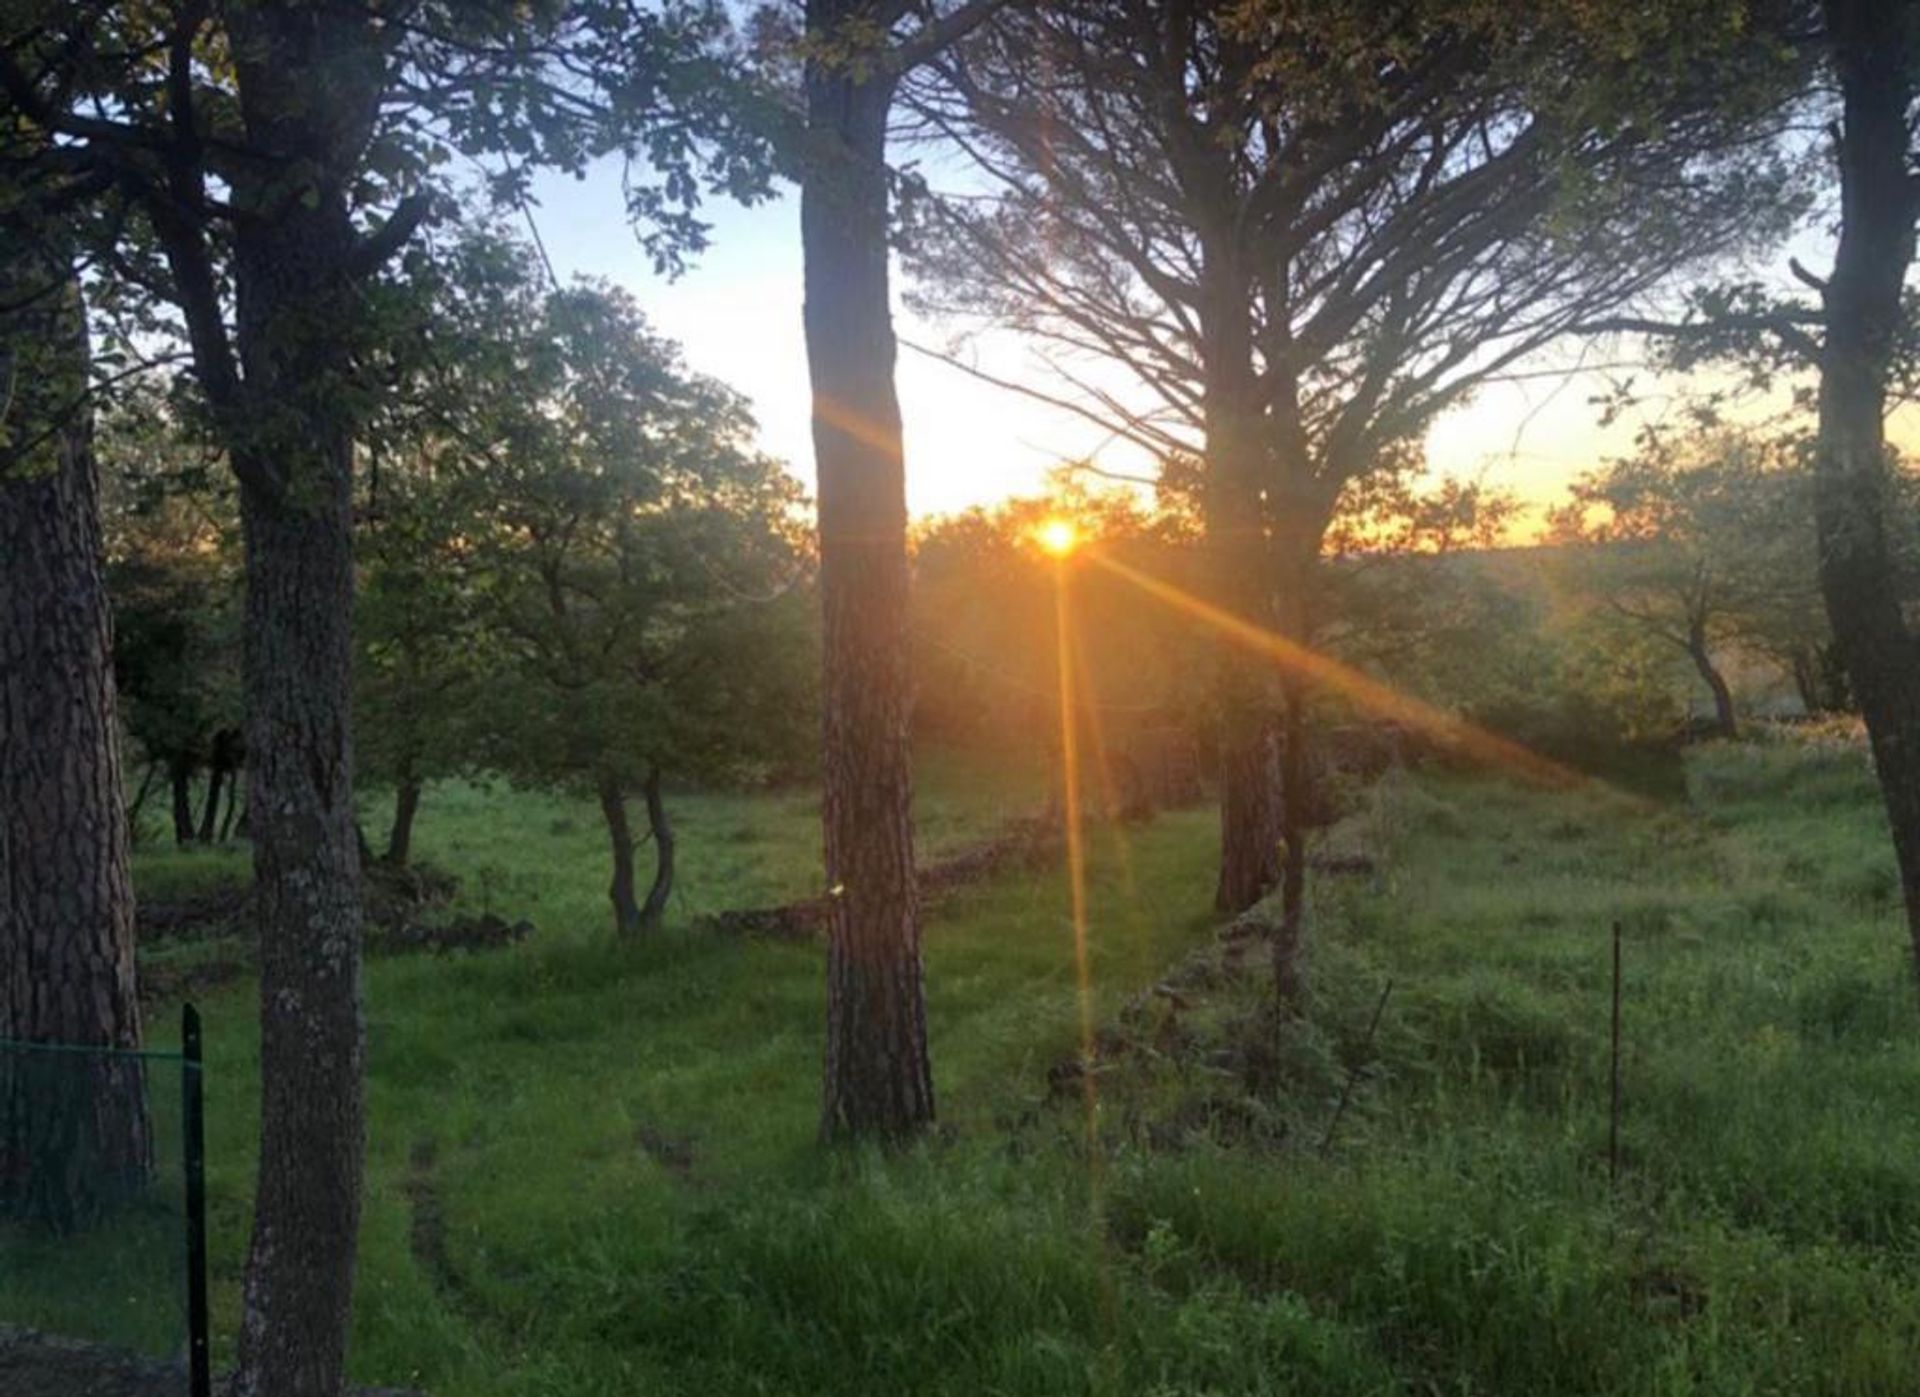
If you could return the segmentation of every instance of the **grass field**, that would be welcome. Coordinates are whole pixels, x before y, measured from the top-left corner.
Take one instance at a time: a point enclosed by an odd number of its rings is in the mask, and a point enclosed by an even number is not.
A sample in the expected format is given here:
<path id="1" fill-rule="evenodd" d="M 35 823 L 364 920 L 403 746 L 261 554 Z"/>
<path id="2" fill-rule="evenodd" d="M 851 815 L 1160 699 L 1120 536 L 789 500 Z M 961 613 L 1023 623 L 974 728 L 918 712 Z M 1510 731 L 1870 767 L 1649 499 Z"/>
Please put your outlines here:
<path id="1" fill-rule="evenodd" d="M 691 913 L 814 891 L 816 834 L 811 796 L 709 797 L 680 802 L 687 890 L 668 934 L 641 946 L 611 944 L 597 825 L 588 802 L 467 788 L 436 790 L 421 815 L 420 855 L 462 875 L 467 904 L 535 920 L 538 936 L 510 951 L 381 960 L 369 965 L 370 1164 L 353 1364 L 360 1377 L 452 1395 L 635 1393 L 1913 1393 L 1920 1379 L 1920 1043 L 1891 866 L 1863 756 L 1849 745 L 1800 742 L 1696 750 L 1682 799 L 1656 806 L 1600 792 L 1542 794 L 1447 772 L 1390 775 L 1331 839 L 1373 866 L 1318 880 L 1309 1015 L 1273 1034 L 1257 954 L 1228 973 L 1206 917 L 1215 818 L 1202 810 L 1091 836 L 1093 975 L 1102 1044 L 1091 1145 L 1077 1085 L 1059 1089 L 1078 1042 L 1073 956 L 1059 876 L 1011 875 L 943 903 L 927 928 L 927 976 L 941 1131 L 907 1155 L 825 1154 L 814 1145 L 823 987 L 817 948 L 700 939 L 684 930 Z M 246 1229 L 255 1064 L 245 984 L 209 995 L 216 1325 L 231 1336 Z M 931 763 L 922 782 L 927 844 L 952 845 L 1035 803 L 1038 783 L 954 760 Z M 1625 1150 L 1617 1190 L 1606 1174 L 1608 926 L 1625 925 Z M 140 886 L 175 890 L 231 870 L 232 857 L 152 852 L 139 858 Z M 1329 1149 L 1320 1144 L 1346 1081 L 1365 1069 Z M 1364 1030 L 1388 978 L 1394 986 L 1372 1043 Z"/>

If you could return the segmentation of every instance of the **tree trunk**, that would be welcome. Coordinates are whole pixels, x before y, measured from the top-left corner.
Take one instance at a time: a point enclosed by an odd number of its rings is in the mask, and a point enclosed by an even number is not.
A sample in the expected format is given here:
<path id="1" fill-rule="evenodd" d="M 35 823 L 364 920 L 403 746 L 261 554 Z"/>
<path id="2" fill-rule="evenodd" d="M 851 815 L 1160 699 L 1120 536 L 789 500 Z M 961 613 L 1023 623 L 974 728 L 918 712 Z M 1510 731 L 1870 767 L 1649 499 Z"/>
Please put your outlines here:
<path id="1" fill-rule="evenodd" d="M 1206 442 L 1205 527 L 1211 585 L 1217 605 L 1262 630 L 1273 626 L 1270 583 L 1271 564 L 1263 498 L 1265 456 L 1253 359 L 1248 283 L 1224 236 L 1207 242 L 1207 316 L 1203 330 L 1206 360 L 1203 402 Z M 1245 910 L 1272 890 L 1281 879 L 1281 779 L 1270 666 L 1230 636 L 1219 641 L 1217 690 L 1220 712 L 1221 856 L 1215 896 L 1215 910 L 1229 915 Z"/>
<path id="2" fill-rule="evenodd" d="M 640 929 L 640 912 L 636 901 L 633 851 L 634 843 L 626 805 L 625 792 L 617 778 L 604 772 L 598 781 L 597 792 L 609 838 L 613 873 L 609 888 L 616 937 L 626 937 Z"/>
<path id="3" fill-rule="evenodd" d="M 299 199 L 274 183 L 235 192 L 272 213 L 238 221 L 234 249 L 236 346 L 244 372 L 245 409 L 222 419 L 240 489 L 246 580 L 243 679 L 250 829 L 259 938 L 261 1134 L 254 1219 L 244 1290 L 234 1397 L 337 1397 L 343 1382 L 352 1302 L 364 1154 L 361 858 L 353 799 L 351 636 L 354 585 L 351 542 L 354 413 L 350 358 L 362 300 L 351 267 L 355 236 L 342 191 L 323 181 Z M 349 126 L 355 53 L 327 36 L 350 25 L 342 10 L 271 6 L 235 12 L 235 48 L 285 81 L 285 98 L 257 68 L 242 67 L 243 97 L 274 141 L 317 141 L 303 126 L 325 66 L 328 122 Z"/>
<path id="4" fill-rule="evenodd" d="M 184 757 L 175 756 L 169 760 L 169 778 L 171 790 L 172 823 L 177 847 L 184 847 L 193 841 L 194 833 L 191 796 L 192 763 Z"/>
<path id="5" fill-rule="evenodd" d="M 1733 696 L 1729 685 L 1714 662 L 1710 651 L 1703 637 L 1696 634 L 1689 637 L 1686 650 L 1700 677 L 1709 687 L 1715 706 L 1715 736 L 1730 740 L 1738 737 L 1738 720 Z"/>
<path id="6" fill-rule="evenodd" d="M 1909 67 L 1915 28 L 1915 5 L 1877 0 L 1828 0 L 1825 12 L 1844 104 L 1840 135 L 1841 225 L 1835 264 L 1824 293 L 1827 332 L 1822 356 L 1814 482 L 1822 590 L 1832 628 L 1869 735 L 1898 865 L 1917 974 L 1920 970 L 1920 657 L 1902 614 L 1885 516 L 1891 486 L 1884 430 L 1887 373 L 1902 320 L 1900 299 L 1914 251 L 1916 202 L 1909 152 L 1908 112 L 1913 96 Z"/>
<path id="7" fill-rule="evenodd" d="M 12 379 L 12 404 L 0 422 L 0 1039 L 132 1050 L 141 1047 L 135 983 L 133 894 L 112 665 L 111 615 L 103 581 L 97 476 L 89 416 L 74 405 L 87 377 L 87 339 L 79 293 L 65 258 L 28 252 L 0 265 L 0 302 L 14 306 L 0 350 L 0 371 Z M 15 1215 L 66 1231 L 88 1223 L 142 1187 L 151 1167 L 151 1140 L 142 1073 L 136 1061 L 48 1055 L 40 1062 L 19 1054 L 0 1057 L 0 1204 Z"/>
<path id="8" fill-rule="evenodd" d="M 675 838 L 663 800 L 660 768 L 655 764 L 650 766 L 644 787 L 645 805 L 656 858 L 655 873 L 646 900 L 639 913 L 639 928 L 653 932 L 661 927 L 672 891 L 675 868 Z"/>
<path id="9" fill-rule="evenodd" d="M 215 836 L 222 792 L 226 773 L 217 758 L 210 765 L 207 791 L 197 835 L 198 843 L 211 844 Z"/>
<path id="10" fill-rule="evenodd" d="M 421 799 L 422 784 L 409 768 L 403 774 L 397 788 L 394 810 L 383 861 L 394 867 L 405 868 L 409 862 L 413 827 Z"/>
<path id="11" fill-rule="evenodd" d="M 829 907 L 822 1137 L 904 1140 L 933 1121 L 935 1106 L 927 1043 L 911 811 L 905 477 L 889 301 L 888 202 L 884 139 L 894 80 L 882 71 L 814 61 L 806 76 L 810 156 L 801 199 L 806 331 L 817 477 L 823 614 L 823 824 Z M 807 32 L 823 44 L 843 39 L 840 26 L 867 13 L 854 0 L 808 0 Z"/>
<path id="12" fill-rule="evenodd" d="M 140 838 L 139 819 L 144 806 L 158 780 L 162 765 L 157 761 L 149 761 L 139 789 L 127 810 L 128 839 L 130 844 L 137 844 Z"/>
<path id="13" fill-rule="evenodd" d="M 226 805 L 219 832 L 219 839 L 222 844 L 228 843 L 234 835 L 235 821 L 238 804 L 238 792 L 242 782 L 240 772 L 236 771 L 228 783 Z"/>

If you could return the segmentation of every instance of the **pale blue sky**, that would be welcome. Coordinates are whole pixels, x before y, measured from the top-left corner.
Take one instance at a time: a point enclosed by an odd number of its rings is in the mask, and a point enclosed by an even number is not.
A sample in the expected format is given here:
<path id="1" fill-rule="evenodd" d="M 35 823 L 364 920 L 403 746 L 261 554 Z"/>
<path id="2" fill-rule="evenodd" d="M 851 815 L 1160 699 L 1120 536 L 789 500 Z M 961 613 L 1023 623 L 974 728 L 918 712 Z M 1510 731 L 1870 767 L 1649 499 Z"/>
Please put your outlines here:
<path id="1" fill-rule="evenodd" d="M 712 245 L 676 282 L 657 276 L 626 222 L 617 167 L 607 163 L 581 181 L 550 175 L 536 181 L 536 220 L 559 275 L 600 275 L 631 290 L 658 329 L 681 344 L 691 367 L 731 384 L 752 400 L 765 446 L 810 484 L 812 469 L 801 314 L 802 292 L 797 199 L 788 196 L 749 210 L 718 200 L 702 211 L 713 226 Z M 902 349 L 898 378 L 905 422 L 910 506 L 916 514 L 944 512 L 1039 489 L 1049 468 L 1062 460 L 1094 455 L 1116 470 L 1139 470 L 1140 457 L 1092 424 Z M 1427 442 L 1435 472 L 1485 475 L 1536 503 L 1556 500 L 1573 474 L 1630 445 L 1633 422 L 1602 430 L 1589 400 L 1599 385 L 1592 378 L 1560 376 L 1490 387 L 1474 402 L 1436 423 Z M 1028 378 L 1048 388 L 1043 369 L 1014 336 L 999 333 L 978 342 L 977 361 L 1002 378 Z M 904 337 L 943 344 L 951 328 L 927 324 L 902 310 L 896 324 Z M 1571 350 L 1542 368 L 1571 364 Z"/>

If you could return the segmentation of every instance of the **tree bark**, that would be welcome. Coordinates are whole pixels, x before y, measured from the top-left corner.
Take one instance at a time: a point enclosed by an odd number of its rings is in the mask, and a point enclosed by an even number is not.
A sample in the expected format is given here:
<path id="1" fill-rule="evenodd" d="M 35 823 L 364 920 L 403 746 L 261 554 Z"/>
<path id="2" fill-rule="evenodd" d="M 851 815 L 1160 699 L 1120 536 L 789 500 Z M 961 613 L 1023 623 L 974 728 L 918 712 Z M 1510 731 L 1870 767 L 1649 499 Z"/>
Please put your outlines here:
<path id="1" fill-rule="evenodd" d="M 349 7 L 238 7 L 228 20 L 249 144 L 268 156 L 243 172 L 233 200 L 251 213 L 233 225 L 234 347 L 240 374 L 202 353 L 219 328 L 194 321 L 196 367 L 211 384 L 230 376 L 216 413 L 240 487 L 246 582 L 243 668 L 249 819 L 259 935 L 261 1134 L 253 1228 L 244 1287 L 233 1397 L 339 1397 L 346 1365 L 365 1152 L 359 840 L 353 804 L 351 495 L 358 394 L 352 365 L 363 318 L 362 269 L 346 184 L 379 104 L 386 42 L 373 20 Z"/>
<path id="2" fill-rule="evenodd" d="M 97 474 L 89 414 L 75 405 L 87 379 L 87 338 L 79 292 L 64 257 L 29 251 L 0 262 L 0 302 L 14 306 L 0 346 L 0 366 L 12 380 L 12 404 L 0 421 L 0 1039 L 130 1050 L 141 1047 L 134 958 L 134 905 L 112 665 L 111 615 L 103 579 Z M 0 1056 L 0 1200 L 17 1216 L 66 1230 L 87 1224 L 143 1186 L 151 1167 L 151 1134 L 141 1069 L 132 1059 Z"/>
<path id="3" fill-rule="evenodd" d="M 384 855 L 384 862 L 396 868 L 405 868 L 409 863 L 413 827 L 422 795 L 422 783 L 410 769 L 404 772 L 397 787 L 394 810 Z"/>
<path id="4" fill-rule="evenodd" d="M 609 837 L 612 871 L 609 893 L 616 937 L 627 937 L 640 929 L 640 912 L 636 901 L 633 851 L 634 841 L 629 820 L 624 789 L 618 779 L 604 772 L 597 782 L 597 793 Z"/>
<path id="5" fill-rule="evenodd" d="M 1822 593 L 1852 691 L 1865 719 L 1898 865 L 1917 975 L 1920 971 L 1920 655 L 1902 614 L 1885 516 L 1891 485 L 1885 431 L 1887 373 L 1902 320 L 1900 297 L 1915 248 L 1915 215 L 1920 212 L 1909 152 L 1908 111 L 1914 96 L 1909 64 L 1916 27 L 1915 6 L 1908 0 L 1827 0 L 1826 19 L 1844 106 L 1839 138 L 1841 225 L 1834 267 L 1825 288 L 1826 336 L 1822 353 L 1814 485 Z"/>
<path id="6" fill-rule="evenodd" d="M 1225 610 L 1264 630 L 1273 625 L 1270 584 L 1271 564 L 1263 499 L 1265 455 L 1253 361 L 1252 324 L 1247 280 L 1225 234 L 1207 241 L 1203 406 L 1207 474 L 1204 500 L 1206 540 L 1215 601 Z M 1281 776 L 1271 678 L 1265 661 L 1250 654 L 1231 636 L 1219 641 L 1217 690 L 1220 713 L 1220 790 L 1221 846 L 1215 910 L 1232 915 L 1252 906 L 1276 886 L 1281 879 Z"/>
<path id="7" fill-rule="evenodd" d="M 660 768 L 657 764 L 650 766 L 644 787 L 645 805 L 656 858 L 654 877 L 644 904 L 640 910 L 638 923 L 641 930 L 654 931 L 661 927 L 672 891 L 675 872 L 676 841 L 663 800 Z"/>
<path id="8" fill-rule="evenodd" d="M 905 475 L 889 299 L 888 198 L 884 143 L 894 80 L 882 67 L 813 59 L 806 75 L 809 161 L 801 196 L 806 331 L 817 477 L 823 614 L 823 825 L 828 890 L 827 1021 L 821 1134 L 825 1138 L 907 1139 L 934 1120 L 935 1102 L 928 1054 L 911 813 Z M 808 0 L 807 33 L 825 46 L 846 41 L 845 25 L 870 17 L 861 0 Z"/>

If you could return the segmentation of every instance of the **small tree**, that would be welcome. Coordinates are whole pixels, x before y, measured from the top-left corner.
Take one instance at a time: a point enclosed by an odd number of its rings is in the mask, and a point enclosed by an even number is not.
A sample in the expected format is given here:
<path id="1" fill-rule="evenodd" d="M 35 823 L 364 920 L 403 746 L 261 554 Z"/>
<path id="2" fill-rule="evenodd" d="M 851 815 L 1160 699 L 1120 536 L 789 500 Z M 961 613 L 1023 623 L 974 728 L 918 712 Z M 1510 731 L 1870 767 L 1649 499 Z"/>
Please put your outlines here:
<path id="1" fill-rule="evenodd" d="M 1650 436 L 1638 454 L 1589 472 L 1573 483 L 1570 502 L 1553 513 L 1550 539 L 1563 583 L 1622 623 L 1670 645 L 1685 656 L 1713 697 L 1715 733 L 1736 736 L 1738 720 L 1732 688 L 1724 674 L 1721 653 L 1732 644 L 1751 641 L 1770 626 L 1780 627 L 1814 595 L 1811 527 L 1798 529 L 1782 506 L 1802 496 L 1792 445 L 1723 433 L 1676 442 Z"/>
<path id="2" fill-rule="evenodd" d="M 749 449 L 752 421 L 737 394 L 688 373 L 624 294 L 590 283 L 542 295 L 524 254 L 495 242 L 472 253 L 493 279 L 462 310 L 472 350 L 448 357 L 469 392 L 458 416 L 446 421 L 453 526 L 439 545 L 467 592 L 487 665 L 472 687 L 475 753 L 516 780 L 583 788 L 598 799 L 609 838 L 613 919 L 620 935 L 659 926 L 671 891 L 675 842 L 664 798 L 666 780 L 725 777 L 789 758 L 810 713 L 805 669 L 813 654 L 801 616 L 805 562 L 796 534 L 799 487 L 775 462 Z M 656 856 L 654 882 L 643 901 L 637 889 L 628 801 L 641 795 Z"/>

